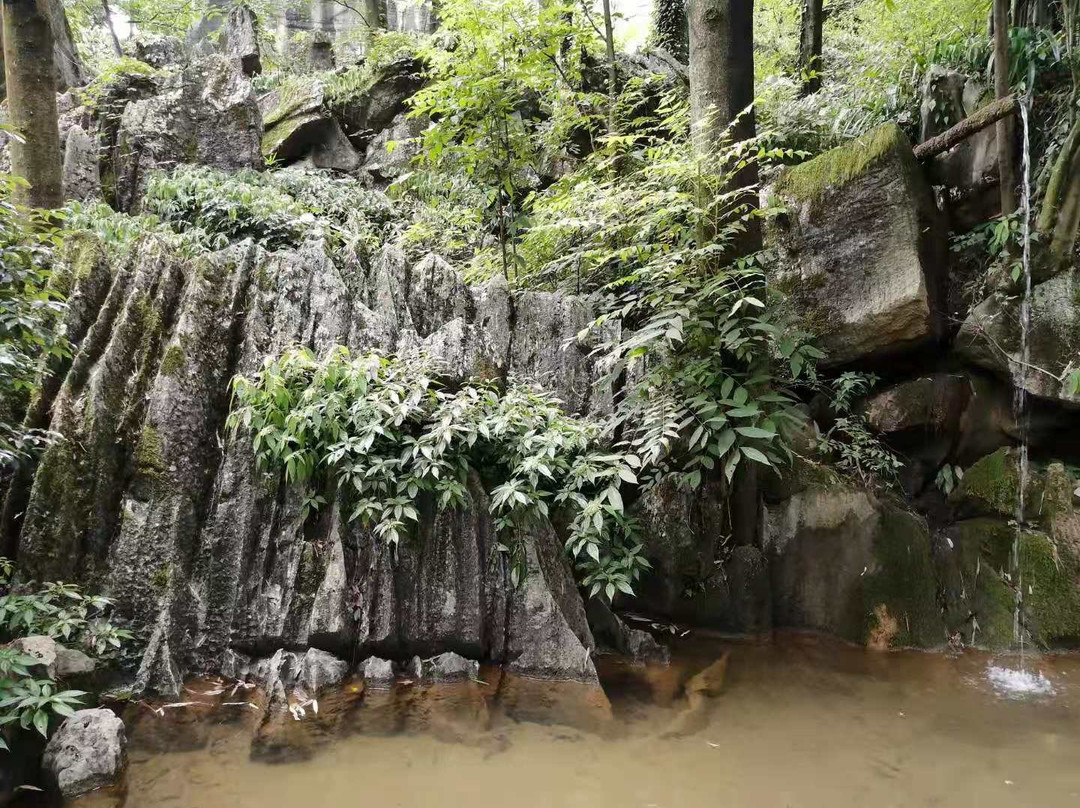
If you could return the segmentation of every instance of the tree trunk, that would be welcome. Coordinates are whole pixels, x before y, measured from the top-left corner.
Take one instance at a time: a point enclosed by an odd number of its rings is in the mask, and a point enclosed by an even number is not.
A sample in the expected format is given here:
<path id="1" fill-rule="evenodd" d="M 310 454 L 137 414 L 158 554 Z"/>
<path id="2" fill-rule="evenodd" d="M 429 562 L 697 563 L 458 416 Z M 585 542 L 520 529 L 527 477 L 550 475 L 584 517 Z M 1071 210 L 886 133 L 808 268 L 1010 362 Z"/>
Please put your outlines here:
<path id="1" fill-rule="evenodd" d="M 944 152 L 966 139 L 1007 117 L 1016 114 L 1021 104 L 1013 94 L 1003 99 L 999 100 L 979 109 L 971 115 L 937 136 L 928 139 L 914 148 L 914 154 L 917 159 L 928 159 Z"/>
<path id="2" fill-rule="evenodd" d="M 608 93 L 609 97 L 608 108 L 608 133 L 615 133 L 615 109 L 617 90 L 617 80 L 614 41 L 611 8 L 611 0 L 603 0 L 602 5 L 603 9 L 608 77 Z"/>
<path id="3" fill-rule="evenodd" d="M 73 38 L 64 8 L 63 0 L 47 0 L 43 5 L 48 11 L 47 17 L 50 21 L 54 44 L 53 48 L 55 88 L 57 92 L 63 92 L 69 88 L 84 86 L 87 81 L 82 64 L 74 45 Z M 2 51 L 0 51 L 0 81 L 2 81 L 4 72 Z M 6 96 L 6 87 L 0 87 L 0 101 Z M 2 24 L 0 24 L 0 37 L 2 37 Z"/>
<path id="4" fill-rule="evenodd" d="M 821 86 L 823 35 L 823 0 L 802 0 L 799 53 L 797 66 L 801 83 L 801 95 L 806 96 L 817 92 Z"/>
<path id="5" fill-rule="evenodd" d="M 684 63 L 688 60 L 689 46 L 689 33 L 686 0 L 655 0 L 653 14 L 654 37 L 657 44 L 667 50 L 678 59 Z"/>
<path id="6" fill-rule="evenodd" d="M 102 0 L 102 4 L 106 23 L 113 44 L 114 50 L 117 56 L 123 56 L 122 48 L 113 23 L 111 11 L 108 0 Z"/>
<path id="7" fill-rule="evenodd" d="M 1080 122 L 1076 122 L 1055 160 L 1036 226 L 1046 244 L 1050 273 L 1054 274 L 1064 268 L 1071 262 L 1080 228 Z"/>
<path id="8" fill-rule="evenodd" d="M 690 0 L 690 63 L 689 67 L 692 133 L 695 152 L 706 159 L 718 153 L 725 143 L 752 139 L 756 133 L 754 110 L 753 0 Z M 744 242 L 736 246 L 742 255 L 761 248 L 760 224 L 755 219 L 750 222 Z M 733 188 L 753 188 L 758 184 L 757 163 L 751 162 L 736 173 Z M 726 166 L 715 166 L 717 172 L 727 170 Z"/>
<path id="9" fill-rule="evenodd" d="M 1014 143 L 1012 119 L 1007 117 L 997 121 L 996 135 L 999 163 L 1001 212 L 1003 216 L 1013 214 L 1017 208 L 1015 192 L 1017 182 L 1015 170 L 1013 150 Z M 1011 89 L 1009 79 L 1008 37 L 1009 25 L 1008 18 L 1009 4 L 1008 0 L 994 0 L 993 14 L 994 36 L 994 64 L 995 94 L 998 101 L 1010 95 Z"/>
<path id="10" fill-rule="evenodd" d="M 54 39 L 46 0 L 3 0 L 3 45 L 10 120 L 25 142 L 11 141 L 12 173 L 25 179 L 31 186 L 17 190 L 16 200 L 33 208 L 56 208 L 62 204 L 61 162 L 53 57 Z"/>

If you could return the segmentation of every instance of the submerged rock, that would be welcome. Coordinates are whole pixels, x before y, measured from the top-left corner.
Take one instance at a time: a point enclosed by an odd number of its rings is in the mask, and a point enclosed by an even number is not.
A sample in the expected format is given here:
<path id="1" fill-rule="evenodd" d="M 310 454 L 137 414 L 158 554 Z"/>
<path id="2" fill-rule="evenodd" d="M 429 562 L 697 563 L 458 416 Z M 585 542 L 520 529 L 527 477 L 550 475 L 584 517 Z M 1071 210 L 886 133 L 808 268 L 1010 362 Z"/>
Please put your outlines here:
<path id="1" fill-rule="evenodd" d="M 784 172 L 769 192 L 789 209 L 778 218 L 773 235 L 780 252 L 780 269 L 774 282 L 826 353 L 825 366 L 834 366 L 905 351 L 931 341 L 941 334 L 946 272 L 943 234 L 934 200 L 905 136 L 891 123 L 874 130 L 856 140 Z"/>
<path id="2" fill-rule="evenodd" d="M 123 723 L 112 711 L 105 709 L 88 709 L 77 711 L 63 722 L 46 745 L 43 761 L 43 769 L 47 779 L 65 799 L 71 799 L 103 787 L 115 784 L 122 776 L 127 764 L 127 741 Z"/>

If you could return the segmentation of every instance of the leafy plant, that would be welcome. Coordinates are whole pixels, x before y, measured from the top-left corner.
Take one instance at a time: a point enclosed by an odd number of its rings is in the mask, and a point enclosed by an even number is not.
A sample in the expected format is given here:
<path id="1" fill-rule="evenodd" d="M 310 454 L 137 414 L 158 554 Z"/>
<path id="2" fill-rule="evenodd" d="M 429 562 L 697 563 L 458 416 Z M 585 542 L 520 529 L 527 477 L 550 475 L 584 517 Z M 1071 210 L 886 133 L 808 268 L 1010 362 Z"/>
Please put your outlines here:
<path id="1" fill-rule="evenodd" d="M 831 385 L 831 407 L 838 416 L 832 427 L 818 439 L 818 450 L 831 459 L 836 467 L 866 486 L 883 485 L 891 488 L 899 482 L 898 473 L 904 464 L 881 440 L 872 430 L 865 417 L 852 412 L 853 404 L 868 393 L 878 381 L 877 375 L 847 372 L 840 375 Z"/>
<path id="2" fill-rule="evenodd" d="M 963 478 L 964 472 L 961 466 L 945 463 L 938 472 L 935 478 L 935 485 L 947 498 Z"/>
<path id="3" fill-rule="evenodd" d="M 604 448 L 605 426 L 594 420 L 565 415 L 556 399 L 523 385 L 511 385 L 503 394 L 490 385 L 473 381 L 453 391 L 441 385 L 438 365 L 424 356 L 394 357 L 373 353 L 353 358 L 346 348 L 336 348 L 321 360 L 302 347 L 267 360 L 255 378 L 236 377 L 233 384 L 234 403 L 228 422 L 230 430 L 250 434 L 258 467 L 283 474 L 285 482 L 305 486 L 304 515 L 322 508 L 336 489 L 346 499 L 351 521 L 360 518 L 376 537 L 396 546 L 420 519 L 415 500 L 420 493 L 430 494 L 439 509 L 465 505 L 469 474 L 480 473 L 491 482 L 490 507 L 506 553 L 513 559 L 511 577 L 516 584 L 524 573 L 524 558 L 517 536 L 555 507 L 569 514 L 568 551 L 582 569 L 585 584 L 611 598 L 616 591 L 631 592 L 633 582 L 647 565 L 633 536 L 633 524 L 625 515 L 622 485 L 636 483 L 640 458 Z"/>
<path id="4" fill-rule="evenodd" d="M 119 648 L 124 640 L 132 639 L 130 632 L 113 625 L 107 615 L 112 603 L 105 597 L 84 594 L 77 585 L 55 582 L 38 587 L 13 585 L 14 564 L 6 558 L 0 558 L 0 588 L 4 593 L 0 598 L 0 638 L 6 641 L 19 637 L 42 635 L 80 644 L 95 656 L 104 656 Z M 38 664 L 37 658 L 21 653 L 9 645 L 0 647 L 0 726 L 16 723 L 23 729 L 35 729 L 43 736 L 47 736 L 51 715 L 70 716 L 85 690 L 61 690 L 53 680 L 32 675 L 31 668 Z M 0 737 L 0 748 L 8 749 L 5 740 Z"/>

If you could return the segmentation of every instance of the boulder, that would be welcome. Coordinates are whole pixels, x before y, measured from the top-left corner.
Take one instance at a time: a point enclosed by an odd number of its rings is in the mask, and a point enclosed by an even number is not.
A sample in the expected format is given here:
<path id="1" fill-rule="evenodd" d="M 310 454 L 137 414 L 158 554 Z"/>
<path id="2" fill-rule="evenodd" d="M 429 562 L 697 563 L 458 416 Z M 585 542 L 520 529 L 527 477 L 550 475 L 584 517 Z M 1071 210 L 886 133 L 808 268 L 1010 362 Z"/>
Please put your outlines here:
<path id="1" fill-rule="evenodd" d="M 122 210 L 131 210 L 136 206 L 145 188 L 147 178 L 154 169 L 171 168 L 181 163 L 193 163 L 230 171 L 246 168 L 261 169 L 264 163 L 260 147 L 262 127 L 258 105 L 250 82 L 242 73 L 237 62 L 216 54 L 191 63 L 169 78 L 161 94 L 128 104 L 120 121 L 114 162 L 116 203 Z"/>
<path id="2" fill-rule="evenodd" d="M 68 681 L 93 674 L 96 669 L 96 664 L 94 660 L 77 649 L 67 648 L 48 636 L 34 635 L 13 640 L 8 647 L 37 660 L 33 667 L 38 668 L 47 678 Z"/>
<path id="3" fill-rule="evenodd" d="M 965 360 L 990 371 L 1036 398 L 1073 407 L 1080 405 L 1080 393 L 1070 394 L 1065 378 L 1067 369 L 1074 368 L 1080 345 L 1080 272 L 1074 270 L 1053 277 L 1033 287 L 1030 304 L 1030 327 L 1028 333 L 1028 359 L 1024 360 L 1020 319 L 1020 303 L 1017 297 L 994 294 L 975 307 L 964 322 L 955 340 L 954 350 Z"/>
<path id="4" fill-rule="evenodd" d="M 363 152 L 375 134 L 390 127 L 396 116 L 406 111 L 406 101 L 423 86 L 423 66 L 417 59 L 403 58 L 392 62 L 375 73 L 363 86 L 327 99 L 328 105 L 354 147 Z"/>
<path id="5" fill-rule="evenodd" d="M 406 113 L 399 113 L 387 128 L 375 135 L 368 143 L 363 168 L 377 178 L 388 181 L 396 178 L 407 170 L 412 159 L 421 152 L 421 135 L 430 122 L 421 117 L 411 117 Z M 390 143 L 394 144 L 391 149 Z"/>
<path id="6" fill-rule="evenodd" d="M 410 674 L 417 680 L 424 684 L 435 683 L 441 684 L 455 682 L 464 682 L 476 680 L 479 676 L 479 663 L 465 658 L 453 652 L 447 652 L 422 661 L 418 656 L 414 658 Z"/>
<path id="7" fill-rule="evenodd" d="M 933 158 L 928 165 L 929 176 L 935 185 L 945 186 L 941 198 L 943 208 L 948 212 L 951 230 L 963 232 L 1000 214 L 999 173 L 995 126 L 990 126 L 974 134 L 949 150 Z M 959 72 L 931 65 L 922 88 L 920 143 L 930 139 L 976 112 L 981 106 L 993 100 L 993 96 L 980 82 Z"/>
<path id="8" fill-rule="evenodd" d="M 109 709 L 87 709 L 77 711 L 64 721 L 47 743 L 42 764 L 46 780 L 57 789 L 64 799 L 73 799 L 96 789 L 115 784 L 121 779 L 127 764 L 126 746 L 127 741 L 123 722 Z"/>
<path id="9" fill-rule="evenodd" d="M 224 31 L 225 37 L 225 53 L 232 58 L 239 60 L 243 73 L 249 77 L 259 74 L 262 70 L 260 50 L 257 31 L 257 19 L 255 13 L 246 4 L 237 4 L 231 8 L 226 19 Z"/>
<path id="10" fill-rule="evenodd" d="M 396 679 L 392 662 L 376 657 L 369 657 L 360 664 L 358 671 L 368 688 L 390 688 Z"/>
<path id="11" fill-rule="evenodd" d="M 938 612 L 927 525 L 921 518 L 868 492 L 839 482 L 829 487 L 811 486 L 781 503 L 767 507 L 763 535 L 763 551 L 770 565 L 774 625 L 818 630 L 874 648 L 938 646 L 945 636 Z"/>
<path id="12" fill-rule="evenodd" d="M 876 431 L 888 434 L 897 433 L 912 429 L 924 430 L 928 432 L 956 432 L 971 395 L 971 387 L 966 377 L 962 374 L 939 373 L 910 380 L 893 385 L 871 396 L 866 404 L 866 419 Z"/>
<path id="13" fill-rule="evenodd" d="M 69 128 L 64 139 L 64 152 L 62 174 L 62 180 L 65 199 L 83 201 L 101 198 L 101 185 L 99 165 L 99 154 L 97 144 L 83 128 L 76 124 Z"/>
<path id="14" fill-rule="evenodd" d="M 178 38 L 139 30 L 131 37 L 125 41 L 123 50 L 125 55 L 159 69 L 183 63 L 186 59 L 187 54 L 183 43 Z"/>
<path id="15" fill-rule="evenodd" d="M 667 647 L 660 644 L 649 632 L 629 626 L 625 621 L 612 611 L 609 605 L 599 597 L 591 597 L 586 604 L 586 612 L 590 628 L 597 642 L 612 649 L 636 662 L 654 662 L 667 663 L 670 659 L 670 653 Z"/>
<path id="16" fill-rule="evenodd" d="M 323 109 L 324 95 L 323 83 L 313 77 L 305 76 L 298 76 L 285 79 L 280 86 L 259 98 L 258 103 L 265 129 L 268 133 L 277 125 L 292 118 L 319 112 Z"/>
<path id="17" fill-rule="evenodd" d="M 932 194 L 913 155 L 910 144 L 897 126 L 889 123 L 812 160 L 784 171 L 767 194 L 788 210 L 776 219 L 772 235 L 781 255 L 775 285 L 828 354 L 822 365 L 831 367 L 905 351 L 930 342 L 941 334 L 945 277 L 944 236 Z"/>

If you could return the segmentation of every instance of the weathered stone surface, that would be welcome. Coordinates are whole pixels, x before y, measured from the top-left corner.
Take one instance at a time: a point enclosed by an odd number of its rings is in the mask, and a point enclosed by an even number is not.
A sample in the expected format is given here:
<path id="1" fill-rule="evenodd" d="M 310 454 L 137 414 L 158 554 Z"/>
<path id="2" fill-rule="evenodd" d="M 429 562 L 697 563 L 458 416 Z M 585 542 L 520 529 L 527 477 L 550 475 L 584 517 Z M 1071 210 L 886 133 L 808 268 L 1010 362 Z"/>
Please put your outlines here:
<path id="1" fill-rule="evenodd" d="M 874 429 L 884 433 L 895 433 L 910 429 L 922 429 L 934 432 L 954 432 L 971 396 L 971 387 L 966 377 L 960 374 L 934 374 L 893 385 L 872 396 L 867 402 L 866 411 L 867 420 Z"/>
<path id="2" fill-rule="evenodd" d="M 386 0 L 386 18 L 387 30 L 411 33 L 432 33 L 437 29 L 438 21 L 432 0 Z"/>
<path id="3" fill-rule="evenodd" d="M 262 71 L 261 54 L 258 40 L 256 15 L 247 5 L 237 4 L 229 11 L 225 25 L 225 52 L 230 57 L 239 60 L 243 73 L 249 77 L 256 75 Z"/>
<path id="4" fill-rule="evenodd" d="M 917 517 L 862 490 L 837 484 L 828 488 L 810 487 L 778 505 L 768 506 L 762 548 L 769 562 L 773 603 L 773 618 L 776 625 L 816 629 L 872 647 L 933 646 L 943 643 L 944 633 L 938 614 L 927 526 Z"/>
<path id="5" fill-rule="evenodd" d="M 607 603 L 599 598 L 590 598 L 586 605 L 586 612 L 590 628 L 597 642 L 626 656 L 637 662 L 669 662 L 670 653 L 666 646 L 662 645 L 648 632 L 631 626 L 611 610 Z"/>
<path id="6" fill-rule="evenodd" d="M 995 294 L 976 306 L 965 321 L 955 340 L 955 349 L 962 358 L 992 372 L 1035 397 L 1075 407 L 1080 404 L 1080 394 L 1070 396 L 1063 374 L 1080 351 L 1080 273 L 1075 270 L 1058 275 L 1035 286 L 1032 291 L 1029 336 L 1029 359 L 1025 361 L 1022 354 L 1019 302 L 1017 298 Z"/>
<path id="7" fill-rule="evenodd" d="M 444 683 L 469 681 L 477 679 L 479 675 L 479 663 L 465 658 L 453 652 L 446 652 L 426 660 L 420 660 L 420 668 L 416 678 L 425 683 Z"/>
<path id="8" fill-rule="evenodd" d="M 46 745 L 42 768 L 47 778 L 65 799 L 70 799 L 116 782 L 123 774 L 127 764 L 126 751 L 127 741 L 123 723 L 112 711 L 105 709 L 88 709 L 77 711 L 65 720 Z"/>
<path id="9" fill-rule="evenodd" d="M 318 112 L 322 109 L 324 98 L 323 84 L 312 77 L 301 76 L 285 80 L 279 87 L 260 97 L 258 102 L 264 126 L 267 132 L 279 123 L 298 116 Z"/>
<path id="10" fill-rule="evenodd" d="M 101 193 L 98 146 L 81 126 L 73 125 L 68 130 L 64 139 L 64 151 L 62 179 L 65 199 L 83 201 L 99 198 Z"/>
<path id="11" fill-rule="evenodd" d="M 397 116 L 406 111 L 406 101 L 423 86 L 423 66 L 416 59 L 401 59 L 386 66 L 373 77 L 369 85 L 347 96 L 333 99 L 330 103 L 331 110 L 349 139 L 358 150 L 365 151 L 368 143 L 375 134 L 389 127 Z"/>
<path id="12" fill-rule="evenodd" d="M 20 653 L 34 658 L 39 661 L 32 667 L 37 668 L 48 678 L 66 681 L 73 678 L 84 677 L 93 673 L 97 667 L 95 661 L 84 653 L 76 649 L 65 647 L 52 638 L 46 636 L 36 635 L 16 639 L 8 645 Z"/>
<path id="13" fill-rule="evenodd" d="M 407 170 L 411 160 L 421 152 L 420 140 L 429 123 L 424 117 L 409 117 L 407 113 L 399 113 L 387 128 L 376 134 L 368 143 L 363 165 L 364 169 L 382 180 L 393 180 Z M 393 149 L 388 146 L 391 142 L 395 143 Z"/>
<path id="14" fill-rule="evenodd" d="M 183 44 L 178 38 L 144 31 L 140 31 L 124 42 L 124 51 L 126 55 L 159 69 L 183 63 L 187 57 L 187 53 Z"/>
<path id="15" fill-rule="evenodd" d="M 502 379 L 509 367 L 514 324 L 504 280 L 469 288 L 443 260 L 433 256 L 412 265 L 395 245 L 385 247 L 369 269 L 335 266 L 320 241 L 268 254 L 248 242 L 195 259 L 185 258 L 150 238 L 119 264 L 90 321 L 52 406 L 52 423 L 71 439 L 51 446 L 43 457 L 25 509 L 20 552 L 23 568 L 40 579 L 92 580 L 96 589 L 111 595 L 145 650 L 136 678 L 139 692 L 176 698 L 184 674 L 238 669 L 237 653 L 260 657 L 270 649 L 318 648 L 342 656 L 377 654 L 394 660 L 453 651 L 465 657 L 506 663 L 522 674 L 597 684 L 589 655 L 592 643 L 577 588 L 559 538 L 547 527 L 526 538 L 530 577 L 519 590 L 512 587 L 506 563 L 491 564 L 497 543 L 488 497 L 478 478 L 471 481 L 465 510 L 440 513 L 422 496 L 420 528 L 393 550 L 331 503 L 307 521 L 301 517 L 302 493 L 256 471 L 247 439 L 218 442 L 228 410 L 228 381 L 236 372 L 253 373 L 266 357 L 300 342 L 320 353 L 337 344 L 388 351 L 425 347 L 446 358 L 452 374 Z M 584 357 L 569 379 L 585 386 L 589 366 Z M 547 338 L 556 347 L 573 325 Z M 86 309 L 74 295 L 72 313 Z"/>
<path id="16" fill-rule="evenodd" d="M 367 687 L 384 688 L 390 687 L 395 682 L 395 675 L 392 663 L 388 660 L 375 657 L 370 657 L 361 663 L 358 670 Z"/>
<path id="17" fill-rule="evenodd" d="M 238 63 L 221 55 L 211 55 L 189 64 L 170 78 L 162 94 L 128 104 L 120 121 L 114 162 L 116 203 L 121 209 L 129 210 L 135 207 L 145 187 L 147 176 L 155 168 L 170 168 L 181 163 L 194 163 L 231 171 L 243 168 L 262 169 L 263 161 L 260 145 L 262 127 L 258 105 L 251 83 L 240 70 Z"/>
<path id="18" fill-rule="evenodd" d="M 773 236 L 782 256 L 775 282 L 826 352 L 825 366 L 845 365 L 857 360 L 900 352 L 930 341 L 940 333 L 945 274 L 944 242 L 935 203 L 903 133 L 894 125 L 887 125 L 835 150 L 784 172 L 769 192 L 786 205 L 789 213 L 778 219 Z"/>

